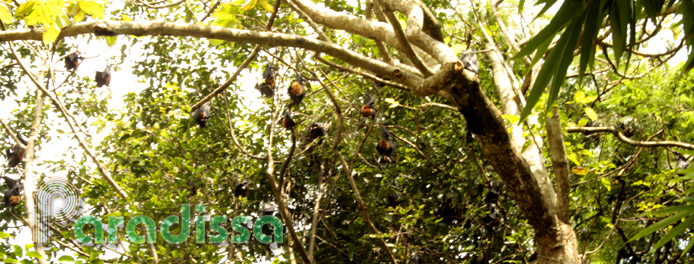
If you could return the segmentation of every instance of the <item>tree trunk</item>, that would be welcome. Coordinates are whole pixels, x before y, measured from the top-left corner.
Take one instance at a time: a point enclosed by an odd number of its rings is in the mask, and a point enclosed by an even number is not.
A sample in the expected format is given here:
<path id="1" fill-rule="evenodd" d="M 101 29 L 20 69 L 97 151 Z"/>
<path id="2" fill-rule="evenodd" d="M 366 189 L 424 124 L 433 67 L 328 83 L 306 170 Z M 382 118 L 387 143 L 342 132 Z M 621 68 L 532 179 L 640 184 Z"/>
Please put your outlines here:
<path id="1" fill-rule="evenodd" d="M 443 83 L 452 85 L 442 92 L 446 98 L 456 104 L 467 122 L 467 129 L 474 135 L 486 157 L 507 188 L 510 196 L 516 202 L 526 218 L 535 231 L 539 263 L 578 263 L 577 239 L 574 231 L 570 225 L 559 220 L 556 208 L 556 194 L 553 188 L 546 186 L 547 176 L 534 174 L 529 163 L 514 146 L 500 112 L 479 87 L 479 79 L 472 73 L 463 69 L 462 64 L 457 63 L 451 67 L 441 70 L 453 72 L 445 78 Z"/>
<path id="2" fill-rule="evenodd" d="M 578 248 L 576 235 L 571 225 L 558 221 L 556 228 L 547 228 L 547 230 L 540 230 L 536 228 L 536 239 L 538 254 L 538 263 L 556 264 L 567 264 L 580 263 L 578 257 Z"/>

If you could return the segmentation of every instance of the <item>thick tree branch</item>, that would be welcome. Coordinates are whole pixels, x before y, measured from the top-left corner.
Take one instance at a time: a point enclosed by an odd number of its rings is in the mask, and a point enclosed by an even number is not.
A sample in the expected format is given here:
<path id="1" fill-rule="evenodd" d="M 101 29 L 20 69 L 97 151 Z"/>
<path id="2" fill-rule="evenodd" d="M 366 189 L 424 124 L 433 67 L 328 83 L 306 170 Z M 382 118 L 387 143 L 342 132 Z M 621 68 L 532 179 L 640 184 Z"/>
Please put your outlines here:
<path id="1" fill-rule="evenodd" d="M 164 22 L 132 22 L 110 21 L 97 21 L 93 22 L 77 23 L 63 29 L 59 37 L 60 38 L 94 33 L 104 35 L 167 36 L 206 38 L 236 42 L 275 46 L 285 46 L 301 48 L 327 54 L 344 61 L 352 65 L 389 77 L 393 80 L 411 87 L 417 87 L 421 79 L 418 73 L 409 71 L 405 68 L 396 68 L 383 62 L 372 59 L 332 43 L 317 40 L 312 38 L 280 33 L 260 32 L 211 26 Z M 14 30 L 0 32 L 0 42 L 19 40 L 42 40 L 43 30 L 39 29 L 31 30 Z M 395 77 L 394 72 L 401 73 Z"/>
<path id="2" fill-rule="evenodd" d="M 417 55 L 414 50 L 408 39 L 409 36 L 414 36 L 419 31 L 414 29 L 408 23 L 407 29 L 408 27 L 407 37 L 401 26 L 400 22 L 397 18 L 393 13 L 389 11 L 384 11 L 385 15 L 387 19 L 392 26 L 395 35 L 403 48 L 405 54 L 419 71 L 427 78 L 433 74 L 431 70 L 427 67 Z M 421 20 L 423 13 L 421 12 L 421 8 L 415 8 L 420 12 L 411 12 L 412 20 L 416 19 Z"/>
<path id="3" fill-rule="evenodd" d="M 34 194 L 37 189 L 38 181 L 39 179 L 34 170 L 35 154 L 35 146 L 43 117 L 43 108 L 44 98 L 42 92 L 36 89 L 36 103 L 33 110 L 33 119 L 31 127 L 30 134 L 25 151 L 25 159 L 24 180 L 23 184 L 24 190 L 24 195 L 25 207 L 27 214 L 28 225 L 32 234 L 32 239 L 36 252 L 40 254 L 41 258 L 36 258 L 38 264 L 46 264 L 47 255 L 44 250 L 43 245 L 39 240 L 39 232 L 37 220 L 40 218 L 36 209 L 36 201 L 34 198 Z"/>
<path id="4" fill-rule="evenodd" d="M 386 23 L 365 19 L 332 10 L 315 4 L 311 1 L 301 0 L 294 0 L 298 7 L 301 9 L 317 23 L 322 24 L 331 28 L 342 30 L 355 34 L 385 42 L 399 50 L 404 52 L 404 48 L 398 40 L 390 25 Z M 421 31 L 411 39 L 412 43 L 436 59 L 439 63 L 450 62 L 457 60 L 456 56 L 445 43 L 436 40 Z M 390 6 L 390 2 L 399 2 L 397 1 L 384 1 L 386 6 Z M 401 12 L 405 14 L 409 13 L 397 9 L 393 9 Z M 403 1 L 409 3 L 412 1 Z"/>
<path id="5" fill-rule="evenodd" d="M 555 108 L 551 117 L 546 117 L 546 125 L 550 156 L 552 163 L 552 167 L 556 177 L 557 204 L 556 209 L 557 214 L 560 220 L 568 224 L 569 222 L 570 193 L 569 164 L 564 145 L 564 140 L 561 128 L 561 121 L 559 117 L 558 110 Z"/>
<path id="6" fill-rule="evenodd" d="M 392 65 L 393 63 L 393 59 L 385 46 L 382 41 L 375 39 L 373 39 L 379 51 L 379 53 L 385 62 Z M 375 4 L 372 0 L 367 0 L 366 2 L 365 15 L 366 19 L 371 20 L 373 20 L 372 16 L 374 12 Z"/>

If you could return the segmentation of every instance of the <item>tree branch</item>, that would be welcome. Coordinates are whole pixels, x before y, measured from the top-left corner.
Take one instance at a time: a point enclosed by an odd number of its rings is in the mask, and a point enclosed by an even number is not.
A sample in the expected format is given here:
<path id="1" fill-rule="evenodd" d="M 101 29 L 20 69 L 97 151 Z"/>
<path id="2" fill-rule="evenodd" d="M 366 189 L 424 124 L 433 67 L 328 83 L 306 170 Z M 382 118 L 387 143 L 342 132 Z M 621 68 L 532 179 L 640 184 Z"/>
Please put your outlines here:
<path id="1" fill-rule="evenodd" d="M 621 141 L 630 145 L 644 147 L 677 147 L 692 150 L 694 150 L 694 144 L 672 141 L 645 141 L 633 140 L 626 136 L 618 129 L 614 127 L 567 127 L 566 129 L 569 133 L 602 132 L 606 132 L 611 133 L 617 137 Z"/>
<path id="2" fill-rule="evenodd" d="M 570 191 L 570 184 L 569 163 L 566 154 L 561 126 L 561 121 L 559 117 L 558 110 L 554 108 L 552 116 L 546 118 L 546 125 L 550 156 L 552 163 L 552 167 L 556 177 L 557 206 L 556 207 L 559 220 L 569 223 Z"/>
<path id="3" fill-rule="evenodd" d="M 414 30 L 410 23 L 408 23 L 407 28 L 408 28 L 407 37 L 401 26 L 399 21 L 392 12 L 388 11 L 384 11 L 385 15 L 389 23 L 391 24 L 396 37 L 401 44 L 402 47 L 405 54 L 424 77 L 429 77 L 434 73 L 426 65 L 425 66 L 419 57 L 418 57 L 413 48 L 408 40 L 408 36 L 414 36 L 418 31 Z M 414 8 L 410 13 L 410 17 L 414 17 L 407 21 L 417 19 L 421 20 L 423 15 L 421 8 Z M 419 12 L 414 11 L 419 9 Z"/>

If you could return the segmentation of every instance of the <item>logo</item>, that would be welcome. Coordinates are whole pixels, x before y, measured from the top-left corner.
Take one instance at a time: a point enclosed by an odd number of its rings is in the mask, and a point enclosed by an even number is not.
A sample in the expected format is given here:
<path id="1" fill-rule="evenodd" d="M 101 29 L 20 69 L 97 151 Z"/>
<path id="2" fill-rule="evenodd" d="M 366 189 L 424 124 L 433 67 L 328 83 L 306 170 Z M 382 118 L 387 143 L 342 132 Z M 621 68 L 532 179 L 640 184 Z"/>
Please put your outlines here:
<path id="1" fill-rule="evenodd" d="M 80 216 L 86 207 L 80 197 L 78 189 L 63 178 L 49 178 L 40 183 L 35 194 L 37 201 L 34 220 L 37 224 L 34 228 L 35 241 L 45 244 L 50 241 L 51 225 L 55 223 L 65 226 L 69 223 L 74 223 L 73 230 L 76 240 L 83 244 L 104 243 L 104 226 L 100 218 L 89 215 Z M 252 217 L 244 216 L 237 216 L 231 219 L 224 215 L 207 216 L 206 220 L 204 205 L 198 204 L 195 208 L 195 219 L 192 218 L 190 204 L 182 204 L 180 215 L 171 215 L 159 222 L 159 232 L 164 241 L 174 244 L 184 243 L 190 236 L 192 226 L 194 226 L 195 243 L 213 243 L 217 244 L 226 242 L 237 243 L 247 242 L 252 235 L 248 228 Z M 107 243 L 114 244 L 118 242 L 118 229 L 125 225 L 125 233 L 130 242 L 138 244 L 156 242 L 157 226 L 152 218 L 144 215 L 135 215 L 126 222 L 124 217 L 108 216 L 107 221 Z M 252 227 L 253 234 L 257 241 L 264 244 L 284 242 L 282 221 L 276 217 L 267 215 L 257 218 Z M 272 235 L 268 235 L 263 232 L 264 225 L 272 226 Z M 238 234 L 232 236 L 226 228 L 230 219 L 231 229 Z M 206 234 L 207 221 L 211 230 L 215 235 Z M 178 234 L 174 234 L 171 230 L 176 225 Z"/>
<path id="2" fill-rule="evenodd" d="M 76 216 L 80 215 L 83 211 L 84 205 L 80 198 L 78 189 L 63 178 L 47 178 L 40 182 L 35 193 L 37 201 L 35 208 L 37 213 L 33 216 L 33 220 L 36 224 L 33 228 L 34 240 L 44 244 L 49 242 L 51 232 L 50 228 L 52 223 L 57 223 L 63 225 L 74 221 Z"/>

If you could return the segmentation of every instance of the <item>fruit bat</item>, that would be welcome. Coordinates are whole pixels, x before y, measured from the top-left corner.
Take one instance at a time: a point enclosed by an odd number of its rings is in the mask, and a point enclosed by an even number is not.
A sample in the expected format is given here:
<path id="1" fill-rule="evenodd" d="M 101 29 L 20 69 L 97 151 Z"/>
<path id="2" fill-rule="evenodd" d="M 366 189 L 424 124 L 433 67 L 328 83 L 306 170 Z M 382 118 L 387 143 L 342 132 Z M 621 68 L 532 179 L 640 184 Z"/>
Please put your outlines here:
<path id="1" fill-rule="evenodd" d="M 282 122 L 282 126 L 286 129 L 290 130 L 296 126 L 296 124 L 294 120 L 292 119 L 291 114 L 289 107 L 288 105 L 285 110 L 284 117 L 283 115 Z"/>
<path id="2" fill-rule="evenodd" d="M 397 147 L 395 143 L 390 140 L 390 133 L 385 127 L 381 126 L 381 137 L 376 148 L 378 152 L 381 156 L 378 161 L 380 163 L 393 163 L 395 162 L 391 155 L 396 147 Z"/>
<path id="3" fill-rule="evenodd" d="M 446 197 L 436 210 L 438 216 L 442 218 L 441 222 L 447 224 L 452 224 L 454 220 L 460 220 L 461 216 L 464 212 L 463 208 L 458 207 L 452 198 Z"/>
<path id="4" fill-rule="evenodd" d="M 188 181 L 187 182 L 187 188 L 190 194 L 189 196 L 196 196 L 200 189 L 200 181 L 198 180 L 190 180 Z"/>
<path id="5" fill-rule="evenodd" d="M 74 52 L 65 57 L 64 60 L 65 66 L 68 71 L 74 70 L 78 67 L 80 63 L 84 58 L 85 57 L 80 56 L 78 52 Z"/>
<path id="6" fill-rule="evenodd" d="M 110 72 L 110 67 L 107 66 L 102 72 L 98 71 L 96 73 L 95 78 L 97 85 L 97 87 L 102 87 L 103 85 L 110 86 L 111 75 Z"/>
<path id="7" fill-rule="evenodd" d="M 290 97 L 292 101 L 292 105 L 299 105 L 305 96 L 306 91 L 305 87 L 306 83 L 302 75 L 298 72 L 297 72 L 295 76 L 295 80 L 293 81 L 288 89 L 288 92 Z"/>
<path id="8" fill-rule="evenodd" d="M 6 157 L 8 160 L 8 166 L 11 167 L 15 167 L 19 164 L 21 163 L 25 156 L 25 151 L 22 147 L 17 144 L 15 144 L 15 145 L 6 150 Z M 19 135 L 17 135 L 17 137 L 22 144 L 26 146 L 27 142 Z"/>
<path id="9" fill-rule="evenodd" d="M 360 113 L 365 117 L 369 117 L 373 120 L 375 118 L 375 114 L 376 110 L 374 107 L 374 101 L 370 95 L 371 94 L 366 93 L 364 97 L 364 102 L 361 108 L 361 109 Z"/>
<path id="10" fill-rule="evenodd" d="M 488 192 L 485 197 L 485 202 L 489 204 L 493 204 L 497 203 L 499 197 L 499 193 L 500 185 L 496 184 L 492 183 L 490 183 L 490 187 Z"/>
<path id="11" fill-rule="evenodd" d="M 206 127 L 208 125 L 208 121 L 211 117 L 211 113 L 210 111 L 211 107 L 209 101 L 205 103 L 200 107 L 191 113 L 191 115 L 194 119 L 197 124 L 202 128 Z"/>
<path id="12" fill-rule="evenodd" d="M 9 188 L 8 190 L 4 192 L 4 201 L 6 206 L 15 206 L 19 204 L 20 200 L 20 187 L 17 181 L 6 176 L 3 176 L 4 179 Z"/>
<path id="13" fill-rule="evenodd" d="M 387 196 L 388 206 L 391 207 L 396 207 L 400 205 L 402 196 L 399 192 L 391 191 Z"/>
<path id="14" fill-rule="evenodd" d="M 235 187 L 235 196 L 238 197 L 247 197 L 249 193 L 248 182 L 247 180 L 243 180 L 242 182 Z"/>
<path id="15" fill-rule="evenodd" d="M 274 89 L 275 87 L 275 75 L 274 68 L 271 64 L 267 64 L 263 72 L 263 77 L 265 84 L 266 84 L 272 88 Z"/>
<path id="16" fill-rule="evenodd" d="M 407 264 L 422 264 L 423 262 L 419 254 L 415 251 L 412 255 Z"/>
<path id="17" fill-rule="evenodd" d="M 274 96 L 275 81 L 275 77 L 274 68 L 271 64 L 267 64 L 263 72 L 263 78 L 264 80 L 262 84 L 258 84 L 256 85 L 256 89 L 260 91 L 262 95 L 266 97 L 270 97 Z"/>
<path id="18" fill-rule="evenodd" d="M 496 204 L 490 204 L 489 210 L 488 214 L 484 216 L 482 220 L 488 230 L 489 231 L 490 231 L 495 227 L 500 225 L 501 221 L 500 211 Z"/>
<path id="19" fill-rule="evenodd" d="M 325 132 L 325 130 L 323 127 L 316 123 L 314 123 L 310 126 L 308 136 L 311 140 L 314 140 L 322 136 L 324 136 Z"/>
<path id="20" fill-rule="evenodd" d="M 479 70 L 479 65 L 477 55 L 476 53 L 465 53 L 467 54 L 462 54 L 460 59 L 463 62 L 464 68 L 473 72 L 477 75 Z"/>

